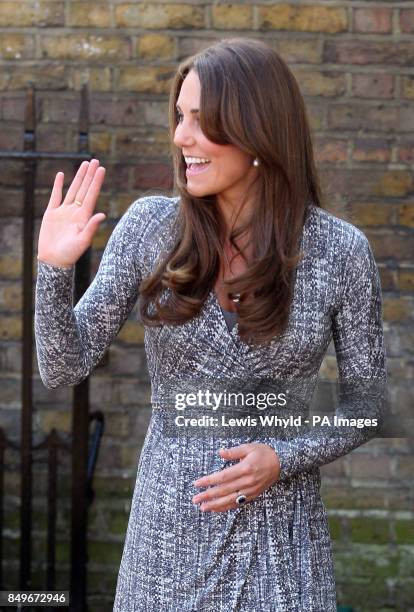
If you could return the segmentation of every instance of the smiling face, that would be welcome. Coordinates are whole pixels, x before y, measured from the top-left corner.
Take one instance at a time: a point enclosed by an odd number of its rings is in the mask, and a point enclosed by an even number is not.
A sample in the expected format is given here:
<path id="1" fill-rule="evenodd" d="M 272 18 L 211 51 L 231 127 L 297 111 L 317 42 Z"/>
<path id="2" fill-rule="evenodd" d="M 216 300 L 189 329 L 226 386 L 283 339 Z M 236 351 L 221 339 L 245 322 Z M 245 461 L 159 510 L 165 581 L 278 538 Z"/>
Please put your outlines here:
<path id="1" fill-rule="evenodd" d="M 203 158 L 211 161 L 206 165 L 199 165 L 192 166 L 187 163 L 187 189 L 190 194 L 199 197 L 216 194 L 219 203 L 237 207 L 245 195 L 250 184 L 257 176 L 258 169 L 252 165 L 253 158 L 232 144 L 221 145 L 208 140 L 201 130 L 198 110 L 200 106 L 201 85 L 197 72 L 192 68 L 183 81 L 177 103 L 177 111 L 178 121 L 174 136 L 174 144 L 181 149 L 184 158 Z"/>

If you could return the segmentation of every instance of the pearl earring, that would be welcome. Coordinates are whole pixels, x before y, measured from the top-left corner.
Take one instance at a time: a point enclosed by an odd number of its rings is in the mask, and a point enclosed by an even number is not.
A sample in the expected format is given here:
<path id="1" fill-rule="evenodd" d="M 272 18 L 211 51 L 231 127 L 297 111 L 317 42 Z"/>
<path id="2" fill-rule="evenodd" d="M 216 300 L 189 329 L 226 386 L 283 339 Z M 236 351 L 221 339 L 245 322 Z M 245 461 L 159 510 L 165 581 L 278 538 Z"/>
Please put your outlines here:
<path id="1" fill-rule="evenodd" d="M 256 168 L 257 167 L 261 164 L 260 163 L 258 158 L 255 158 L 253 162 L 253 164 Z"/>

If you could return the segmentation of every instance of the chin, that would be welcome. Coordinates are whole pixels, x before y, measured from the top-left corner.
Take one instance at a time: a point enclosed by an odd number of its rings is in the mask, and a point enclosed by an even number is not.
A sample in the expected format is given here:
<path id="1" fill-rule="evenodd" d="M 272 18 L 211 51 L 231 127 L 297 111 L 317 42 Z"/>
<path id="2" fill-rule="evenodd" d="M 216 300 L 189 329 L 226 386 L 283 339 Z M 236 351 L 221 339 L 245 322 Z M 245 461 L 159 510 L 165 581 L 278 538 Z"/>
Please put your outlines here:
<path id="1" fill-rule="evenodd" d="M 197 186 L 193 188 L 193 187 L 188 184 L 188 181 L 187 183 L 187 189 L 190 195 L 192 195 L 196 197 L 203 197 L 212 193 L 212 191 L 208 189 L 200 187 L 197 188 Z"/>
<path id="2" fill-rule="evenodd" d="M 188 179 L 186 185 L 189 193 L 197 197 L 202 197 L 207 196 L 216 195 L 222 191 L 223 189 L 221 185 L 218 185 L 217 181 L 211 181 L 201 184 L 200 180 L 198 184 L 195 184 L 195 180 L 192 184 Z"/>

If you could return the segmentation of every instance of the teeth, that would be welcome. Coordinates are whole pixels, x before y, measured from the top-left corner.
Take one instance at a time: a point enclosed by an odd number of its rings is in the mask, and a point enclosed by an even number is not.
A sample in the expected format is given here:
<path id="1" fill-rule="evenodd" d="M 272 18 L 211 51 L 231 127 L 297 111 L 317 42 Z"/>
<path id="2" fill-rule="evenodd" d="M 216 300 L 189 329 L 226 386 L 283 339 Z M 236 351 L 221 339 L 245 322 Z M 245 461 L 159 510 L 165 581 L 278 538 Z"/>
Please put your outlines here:
<path id="1" fill-rule="evenodd" d="M 205 158 L 189 157 L 185 157 L 185 160 L 187 164 L 196 163 L 206 163 L 212 161 Z"/>

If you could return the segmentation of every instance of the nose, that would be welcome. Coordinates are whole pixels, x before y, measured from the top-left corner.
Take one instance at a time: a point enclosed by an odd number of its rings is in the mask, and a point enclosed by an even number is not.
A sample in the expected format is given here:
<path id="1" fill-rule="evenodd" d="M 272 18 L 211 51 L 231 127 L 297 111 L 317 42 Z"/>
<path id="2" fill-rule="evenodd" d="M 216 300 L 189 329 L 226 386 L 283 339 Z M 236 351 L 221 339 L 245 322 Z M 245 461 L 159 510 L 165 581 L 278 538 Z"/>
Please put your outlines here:
<path id="1" fill-rule="evenodd" d="M 191 146 L 194 142 L 194 137 L 193 132 L 191 127 L 187 126 L 184 119 L 182 122 L 177 124 L 173 140 L 174 144 L 178 147 L 184 148 L 186 146 Z"/>

